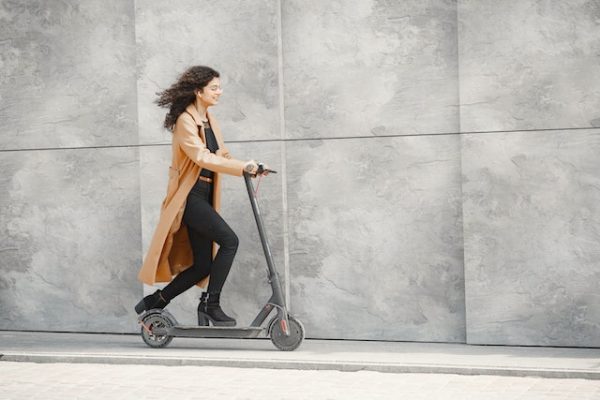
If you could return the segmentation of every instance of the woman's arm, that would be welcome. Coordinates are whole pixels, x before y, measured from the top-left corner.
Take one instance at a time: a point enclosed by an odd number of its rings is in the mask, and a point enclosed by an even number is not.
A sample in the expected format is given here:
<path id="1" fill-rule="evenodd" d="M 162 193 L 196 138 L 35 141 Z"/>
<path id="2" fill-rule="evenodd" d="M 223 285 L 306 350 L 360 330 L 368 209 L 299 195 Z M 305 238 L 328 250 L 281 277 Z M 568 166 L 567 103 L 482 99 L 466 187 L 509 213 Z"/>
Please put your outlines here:
<path id="1" fill-rule="evenodd" d="M 173 139 L 191 160 L 201 167 L 215 172 L 238 176 L 242 176 L 245 167 L 249 162 L 233 159 L 227 151 L 222 155 L 217 155 L 209 151 L 198 135 L 198 128 L 193 118 L 185 113 L 182 113 L 177 120 L 173 134 Z"/>

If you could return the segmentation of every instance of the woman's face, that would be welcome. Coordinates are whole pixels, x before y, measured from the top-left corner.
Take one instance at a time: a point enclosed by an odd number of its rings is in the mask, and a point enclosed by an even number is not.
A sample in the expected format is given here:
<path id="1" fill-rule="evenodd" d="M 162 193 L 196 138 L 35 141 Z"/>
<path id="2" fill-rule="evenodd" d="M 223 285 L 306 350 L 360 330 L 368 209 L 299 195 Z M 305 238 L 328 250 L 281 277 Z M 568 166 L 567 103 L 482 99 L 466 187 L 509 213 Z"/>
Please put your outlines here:
<path id="1" fill-rule="evenodd" d="M 215 77 L 202 89 L 197 91 L 197 100 L 201 101 L 206 107 L 212 106 L 218 104 L 219 97 L 222 93 L 221 84 L 219 78 Z"/>

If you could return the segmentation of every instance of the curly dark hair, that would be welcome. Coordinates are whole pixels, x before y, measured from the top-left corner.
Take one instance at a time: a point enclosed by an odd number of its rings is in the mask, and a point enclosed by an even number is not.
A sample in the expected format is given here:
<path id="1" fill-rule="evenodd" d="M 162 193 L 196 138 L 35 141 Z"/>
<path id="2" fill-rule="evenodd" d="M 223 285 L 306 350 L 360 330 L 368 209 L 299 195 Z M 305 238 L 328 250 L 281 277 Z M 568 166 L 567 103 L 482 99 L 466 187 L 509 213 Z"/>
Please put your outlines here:
<path id="1" fill-rule="evenodd" d="M 169 112 L 165 115 L 164 126 L 166 129 L 173 130 L 177 119 L 182 112 L 184 112 L 186 107 L 195 100 L 196 96 L 194 92 L 199 89 L 203 89 L 213 78 L 220 77 L 219 72 L 210 67 L 198 65 L 190 67 L 178 78 L 177 82 L 167 89 L 161 92 L 155 93 L 159 96 L 155 103 L 162 107 L 169 108 Z"/>

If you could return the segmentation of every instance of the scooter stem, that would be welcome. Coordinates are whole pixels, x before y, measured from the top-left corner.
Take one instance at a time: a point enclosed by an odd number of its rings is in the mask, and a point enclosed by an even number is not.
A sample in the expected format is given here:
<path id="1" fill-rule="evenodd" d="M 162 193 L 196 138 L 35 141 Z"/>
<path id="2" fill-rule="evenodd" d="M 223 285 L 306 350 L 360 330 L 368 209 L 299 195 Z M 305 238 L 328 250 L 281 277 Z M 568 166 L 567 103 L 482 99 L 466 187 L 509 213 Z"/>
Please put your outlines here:
<path id="1" fill-rule="evenodd" d="M 245 172 L 244 177 L 248 194 L 259 233 L 261 242 L 267 263 L 269 281 L 273 290 L 273 304 L 282 307 L 285 319 L 287 320 L 287 311 L 285 305 L 285 301 L 277 271 L 274 266 L 273 258 L 267 238 L 262 217 L 251 179 L 252 179 L 252 175 Z"/>

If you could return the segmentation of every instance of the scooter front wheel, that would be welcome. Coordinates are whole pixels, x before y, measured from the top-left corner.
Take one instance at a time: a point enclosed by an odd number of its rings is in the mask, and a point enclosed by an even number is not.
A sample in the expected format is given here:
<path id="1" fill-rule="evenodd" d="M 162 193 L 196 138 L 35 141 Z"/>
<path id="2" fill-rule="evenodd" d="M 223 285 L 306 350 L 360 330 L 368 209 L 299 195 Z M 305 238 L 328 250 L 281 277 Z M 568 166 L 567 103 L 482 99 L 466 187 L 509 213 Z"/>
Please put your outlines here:
<path id="1" fill-rule="evenodd" d="M 143 341 L 149 346 L 155 348 L 161 348 L 167 346 L 172 340 L 174 338 L 166 333 L 167 329 L 173 326 L 173 322 L 165 315 L 161 313 L 151 313 L 143 318 L 142 321 L 141 333 Z"/>
<path id="2" fill-rule="evenodd" d="M 287 324 L 289 335 L 286 335 L 282 319 L 278 316 L 273 319 L 269 324 L 269 335 L 272 342 L 279 350 L 286 351 L 291 351 L 297 349 L 303 341 L 305 333 L 304 327 L 300 321 L 289 315 L 288 316 L 288 324 Z"/>

